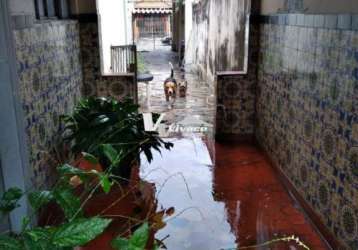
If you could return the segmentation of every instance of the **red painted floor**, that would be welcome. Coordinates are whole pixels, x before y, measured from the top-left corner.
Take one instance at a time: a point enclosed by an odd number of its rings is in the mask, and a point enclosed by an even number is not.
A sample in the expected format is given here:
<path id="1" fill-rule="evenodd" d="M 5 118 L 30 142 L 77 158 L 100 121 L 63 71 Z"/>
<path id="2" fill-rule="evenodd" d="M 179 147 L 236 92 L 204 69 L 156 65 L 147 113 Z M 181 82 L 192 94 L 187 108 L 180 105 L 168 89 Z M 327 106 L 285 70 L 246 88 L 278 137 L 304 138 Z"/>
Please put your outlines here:
<path id="1" fill-rule="evenodd" d="M 164 242 L 169 250 L 206 250 L 235 249 L 256 244 L 260 244 L 276 238 L 293 235 L 298 236 L 311 250 L 328 249 L 320 237 L 278 180 L 268 161 L 259 150 L 252 146 L 216 144 L 216 148 L 213 150 L 216 160 L 215 166 L 210 165 L 207 148 L 200 140 L 180 139 L 174 139 L 174 150 L 156 155 L 151 165 L 142 160 L 141 176 L 148 183 L 155 184 L 156 200 L 155 204 L 158 210 L 165 208 L 175 207 L 175 214 L 166 220 L 166 227 L 157 232 L 156 238 L 161 239 L 165 238 Z M 108 233 L 102 236 L 94 246 L 80 248 L 84 250 L 95 249 L 110 249 L 106 235 L 113 237 L 115 230 L 112 226 Z M 250 248 L 251 249 L 305 249 L 292 242 L 285 242 L 262 247 Z"/>
<path id="2" fill-rule="evenodd" d="M 211 150 L 214 154 L 216 159 L 215 166 L 207 166 L 208 149 L 197 140 L 182 139 L 174 141 L 174 149 L 170 152 L 157 156 L 151 165 L 143 163 L 142 170 L 142 177 L 160 187 L 165 183 L 157 198 L 159 206 L 176 208 L 176 215 L 168 223 L 166 227 L 157 233 L 157 238 L 161 239 L 169 235 L 165 242 L 169 250 L 181 250 L 185 249 L 202 250 L 234 249 L 241 247 L 262 243 L 280 237 L 293 235 L 297 236 L 311 249 L 327 249 L 324 243 L 283 187 L 276 176 L 268 161 L 260 151 L 252 146 L 216 144 L 216 148 Z M 295 243 L 282 243 L 255 249 L 304 249 Z"/>
<path id="3" fill-rule="evenodd" d="M 219 200 L 224 202 L 230 225 L 238 243 L 242 246 L 265 242 L 273 238 L 292 235 L 298 236 L 310 249 L 327 249 L 325 244 L 295 203 L 290 197 L 278 179 L 268 161 L 259 150 L 252 146 L 243 146 L 223 145 L 217 144 L 216 149 L 216 166 L 214 170 L 214 190 Z M 262 248 L 265 249 L 294 249 L 295 244 L 286 244 L 273 245 L 271 248 Z"/>

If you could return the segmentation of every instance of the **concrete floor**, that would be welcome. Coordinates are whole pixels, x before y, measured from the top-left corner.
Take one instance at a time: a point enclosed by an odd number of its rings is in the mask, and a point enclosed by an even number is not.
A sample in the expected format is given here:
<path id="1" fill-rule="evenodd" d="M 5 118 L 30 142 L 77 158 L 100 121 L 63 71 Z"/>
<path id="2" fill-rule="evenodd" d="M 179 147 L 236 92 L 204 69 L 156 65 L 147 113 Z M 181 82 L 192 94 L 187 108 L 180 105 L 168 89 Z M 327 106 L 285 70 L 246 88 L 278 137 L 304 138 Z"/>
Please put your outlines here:
<path id="1" fill-rule="evenodd" d="M 146 87 L 145 83 L 139 83 L 138 89 L 139 103 L 143 112 L 166 113 L 165 119 L 168 126 L 174 124 L 181 124 L 190 130 L 190 127 L 206 127 L 204 134 L 205 137 L 213 138 L 213 128 L 215 117 L 215 98 L 213 89 L 207 82 L 199 80 L 196 74 L 180 72 L 179 67 L 179 62 L 177 54 L 171 51 L 171 46 L 163 45 L 157 40 L 154 50 L 153 39 L 143 39 L 137 43 L 138 49 L 142 57 L 149 72 L 154 75 L 154 79 L 150 84 L 150 93 L 149 100 L 147 100 Z M 187 94 L 186 98 L 181 98 L 177 97 L 176 101 L 172 105 L 165 100 L 164 89 L 163 84 L 166 78 L 170 77 L 170 68 L 169 61 L 175 66 L 175 77 L 178 82 L 187 81 L 188 85 Z M 187 130 L 180 135 L 191 134 Z"/>

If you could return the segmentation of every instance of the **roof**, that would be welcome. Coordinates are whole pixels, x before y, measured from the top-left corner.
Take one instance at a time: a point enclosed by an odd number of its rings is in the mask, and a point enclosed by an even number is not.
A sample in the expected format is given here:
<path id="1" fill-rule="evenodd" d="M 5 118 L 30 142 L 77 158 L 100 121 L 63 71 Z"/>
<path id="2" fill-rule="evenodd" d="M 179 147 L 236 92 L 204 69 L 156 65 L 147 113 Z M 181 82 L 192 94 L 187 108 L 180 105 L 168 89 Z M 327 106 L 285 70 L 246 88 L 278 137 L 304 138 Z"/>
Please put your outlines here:
<path id="1" fill-rule="evenodd" d="M 133 11 L 134 14 L 168 14 L 172 13 L 172 8 L 135 8 Z"/>

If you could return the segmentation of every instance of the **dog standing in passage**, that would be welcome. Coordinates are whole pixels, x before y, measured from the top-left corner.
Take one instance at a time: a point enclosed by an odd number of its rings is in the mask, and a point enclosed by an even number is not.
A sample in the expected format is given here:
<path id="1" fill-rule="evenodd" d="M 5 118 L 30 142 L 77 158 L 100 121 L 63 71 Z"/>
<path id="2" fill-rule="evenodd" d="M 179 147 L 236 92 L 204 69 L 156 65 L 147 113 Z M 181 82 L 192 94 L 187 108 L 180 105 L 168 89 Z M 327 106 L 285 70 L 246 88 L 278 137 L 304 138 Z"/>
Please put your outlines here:
<path id="1" fill-rule="evenodd" d="M 179 83 L 179 95 L 181 98 L 185 98 L 186 96 L 188 84 L 187 81 L 186 81 Z"/>
<path id="2" fill-rule="evenodd" d="M 170 77 L 165 80 L 164 85 L 164 90 L 166 98 L 166 101 L 169 102 L 170 100 L 174 103 L 176 99 L 177 93 L 177 82 L 174 77 L 174 69 L 172 63 L 169 63 L 171 67 L 171 73 Z"/>

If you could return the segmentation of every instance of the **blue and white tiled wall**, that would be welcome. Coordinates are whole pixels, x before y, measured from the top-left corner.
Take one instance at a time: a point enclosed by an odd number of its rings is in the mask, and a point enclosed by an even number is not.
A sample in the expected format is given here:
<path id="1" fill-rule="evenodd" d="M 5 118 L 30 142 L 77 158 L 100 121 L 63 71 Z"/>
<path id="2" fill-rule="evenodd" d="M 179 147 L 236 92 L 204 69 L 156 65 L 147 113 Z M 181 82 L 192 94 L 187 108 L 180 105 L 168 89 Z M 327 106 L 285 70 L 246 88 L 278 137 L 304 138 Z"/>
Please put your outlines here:
<path id="1" fill-rule="evenodd" d="M 15 27 L 14 33 L 18 71 L 20 82 L 20 95 L 25 115 L 24 119 L 29 148 L 30 162 L 33 172 L 32 182 L 35 187 L 52 185 L 56 177 L 54 173 L 56 165 L 51 159 L 54 155 L 48 153 L 61 142 L 61 135 L 62 129 L 59 116 L 71 112 L 79 99 L 83 96 L 111 96 L 117 99 L 122 99 L 126 97 L 136 98 L 136 89 L 132 77 L 116 76 L 102 77 L 100 70 L 100 58 L 98 30 L 98 23 L 79 23 L 72 20 L 56 21 L 42 21 L 26 27 Z"/>
<path id="2" fill-rule="evenodd" d="M 284 15 L 272 17 L 265 17 L 260 27 L 260 45 L 256 111 L 257 109 L 257 128 L 256 137 L 274 161 L 283 171 L 306 200 L 319 215 L 331 232 L 350 249 L 358 249 L 358 30 L 354 30 L 354 18 L 341 16 L 301 15 Z"/>
<path id="3" fill-rule="evenodd" d="M 20 95 L 25 116 L 24 118 L 30 158 L 30 165 L 33 171 L 33 183 L 35 187 L 52 184 L 55 165 L 51 164 L 49 160 L 49 152 L 59 141 L 61 134 L 61 124 L 59 118 L 60 115 L 71 112 L 77 100 L 81 97 L 82 73 L 80 58 L 79 27 L 77 21 L 49 21 L 35 24 L 30 27 L 14 30 L 17 62 L 17 69 L 20 81 Z"/>
<path id="4" fill-rule="evenodd" d="M 239 75 L 217 76 L 217 82 L 216 86 L 217 96 L 216 131 L 217 138 L 226 137 L 237 138 L 241 136 L 246 137 L 253 137 L 255 133 L 255 106 L 256 96 L 257 74 L 259 31 L 257 23 L 250 26 L 250 39 L 248 61 L 248 70 L 246 74 Z"/>
<path id="5" fill-rule="evenodd" d="M 119 100 L 128 97 L 136 100 L 137 92 L 136 85 L 134 84 L 134 80 L 132 76 L 102 76 L 100 62 L 100 51 L 99 38 L 98 25 L 97 21 L 90 21 L 80 22 L 80 34 L 83 77 L 83 86 L 82 91 L 85 96 L 109 96 Z"/>

